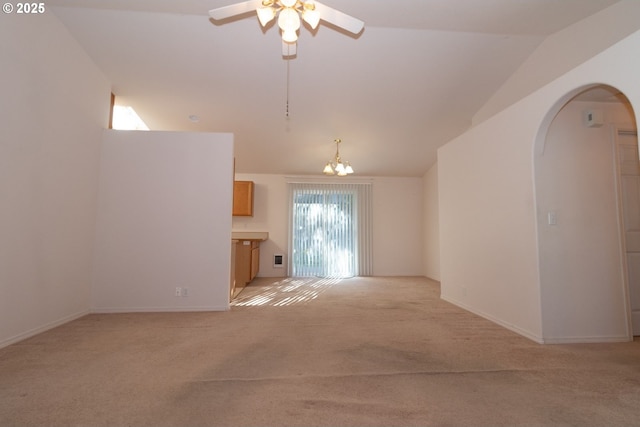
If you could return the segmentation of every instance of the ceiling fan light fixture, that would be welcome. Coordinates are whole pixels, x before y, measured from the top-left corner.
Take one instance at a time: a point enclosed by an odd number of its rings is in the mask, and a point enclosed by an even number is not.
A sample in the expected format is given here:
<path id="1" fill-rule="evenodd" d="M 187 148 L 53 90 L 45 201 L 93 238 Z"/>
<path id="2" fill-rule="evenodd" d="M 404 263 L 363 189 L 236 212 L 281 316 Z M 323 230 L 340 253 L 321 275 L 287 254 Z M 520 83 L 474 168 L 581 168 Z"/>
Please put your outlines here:
<path id="1" fill-rule="evenodd" d="M 291 34 L 292 31 L 297 32 L 300 28 L 301 20 L 305 20 L 305 26 L 309 26 L 312 30 L 316 30 L 321 20 L 352 34 L 357 35 L 361 33 L 364 27 L 364 22 L 337 10 L 312 0 L 245 0 L 238 3 L 209 10 L 209 14 L 212 20 L 222 22 L 234 16 L 240 16 L 253 11 L 257 13 L 261 26 L 265 27 L 277 17 L 279 26 L 282 32 L 287 32 L 283 50 L 283 57 L 291 57 L 296 55 L 295 46 L 298 36 Z"/>
<path id="2" fill-rule="evenodd" d="M 295 30 L 283 30 L 282 35 L 282 39 L 285 43 L 289 43 L 289 44 L 297 42 L 298 36 Z"/>
<path id="3" fill-rule="evenodd" d="M 285 8 L 281 10 L 278 16 L 278 25 L 282 31 L 297 31 L 300 27 L 300 17 L 298 13 L 295 9 L 291 8 Z"/>
<path id="4" fill-rule="evenodd" d="M 274 19 L 276 14 L 276 10 L 273 7 L 267 6 L 259 8 L 258 7 L 257 12 L 258 18 L 262 26 L 265 27 L 270 21 Z"/>
<path id="5" fill-rule="evenodd" d="M 316 29 L 319 23 L 320 19 L 318 12 L 314 10 L 308 10 L 304 9 L 302 13 L 302 17 L 306 23 L 307 22 L 310 25 L 312 29 Z"/>
<path id="6" fill-rule="evenodd" d="M 320 19 L 320 14 L 316 9 L 314 1 L 308 1 L 303 3 L 302 10 L 301 14 L 304 21 L 310 25 L 312 29 L 316 29 L 319 23 Z"/>

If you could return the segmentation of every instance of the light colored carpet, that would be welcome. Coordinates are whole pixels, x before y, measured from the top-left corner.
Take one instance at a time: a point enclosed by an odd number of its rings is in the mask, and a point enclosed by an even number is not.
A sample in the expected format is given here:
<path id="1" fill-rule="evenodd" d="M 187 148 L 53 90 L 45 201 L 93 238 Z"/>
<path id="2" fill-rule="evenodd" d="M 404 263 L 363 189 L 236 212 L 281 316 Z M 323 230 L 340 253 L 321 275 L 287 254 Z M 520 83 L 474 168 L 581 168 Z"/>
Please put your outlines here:
<path id="1" fill-rule="evenodd" d="M 439 284 L 424 278 L 407 278 L 358 278 L 343 280 L 258 279 L 238 296 L 230 312 L 90 315 L 0 350 L 0 426 L 640 426 L 640 343 L 541 346 L 439 299 Z"/>

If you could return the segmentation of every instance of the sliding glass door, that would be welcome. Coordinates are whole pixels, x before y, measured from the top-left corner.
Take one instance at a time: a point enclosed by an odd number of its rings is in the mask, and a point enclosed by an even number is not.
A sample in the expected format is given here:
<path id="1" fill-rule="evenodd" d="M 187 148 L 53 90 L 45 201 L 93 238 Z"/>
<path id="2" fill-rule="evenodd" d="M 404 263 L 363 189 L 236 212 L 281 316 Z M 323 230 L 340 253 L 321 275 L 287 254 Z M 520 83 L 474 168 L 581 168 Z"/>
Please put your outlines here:
<path id="1" fill-rule="evenodd" d="M 369 200 L 370 184 L 324 184 L 290 183 L 290 268 L 289 275 L 298 276 L 337 277 L 341 278 L 369 274 L 370 264 Z"/>

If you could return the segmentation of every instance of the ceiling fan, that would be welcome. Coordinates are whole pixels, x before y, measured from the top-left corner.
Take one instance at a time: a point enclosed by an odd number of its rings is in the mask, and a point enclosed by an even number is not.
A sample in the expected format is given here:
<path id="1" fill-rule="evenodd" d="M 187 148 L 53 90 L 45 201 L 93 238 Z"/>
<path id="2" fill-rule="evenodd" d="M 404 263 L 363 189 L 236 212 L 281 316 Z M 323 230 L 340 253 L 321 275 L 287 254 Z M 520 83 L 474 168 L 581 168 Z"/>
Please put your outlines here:
<path id="1" fill-rule="evenodd" d="M 364 26 L 364 22 L 351 16 L 313 0 L 250 0 L 210 10 L 209 14 L 213 20 L 218 21 L 251 12 L 255 10 L 263 28 L 277 16 L 277 22 L 282 34 L 282 56 L 287 57 L 296 55 L 296 44 L 301 23 L 301 18 L 313 29 L 317 28 L 320 20 L 325 21 L 353 34 L 359 34 Z"/>

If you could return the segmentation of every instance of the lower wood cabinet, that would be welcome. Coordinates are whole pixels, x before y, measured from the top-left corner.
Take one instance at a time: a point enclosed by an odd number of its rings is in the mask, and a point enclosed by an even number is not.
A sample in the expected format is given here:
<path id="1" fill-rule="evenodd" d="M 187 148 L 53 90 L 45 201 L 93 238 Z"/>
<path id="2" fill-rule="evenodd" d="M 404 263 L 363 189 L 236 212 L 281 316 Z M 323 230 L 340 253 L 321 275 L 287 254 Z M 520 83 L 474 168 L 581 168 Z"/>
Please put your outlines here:
<path id="1" fill-rule="evenodd" d="M 236 251 L 238 240 L 232 240 L 231 249 L 231 257 L 230 280 L 230 300 L 235 296 L 236 280 L 235 266 L 236 264 Z"/>
<path id="2" fill-rule="evenodd" d="M 256 276 L 259 270 L 259 264 L 260 254 L 259 243 L 254 241 L 255 247 L 252 246 L 251 255 L 250 275 L 250 279 L 249 281 L 253 280 Z"/>
<path id="3" fill-rule="evenodd" d="M 234 297 L 239 292 L 249 283 L 255 278 L 259 270 L 260 247 L 259 249 L 260 242 L 253 240 L 238 240 L 235 246 L 235 289 L 232 293 Z"/>

